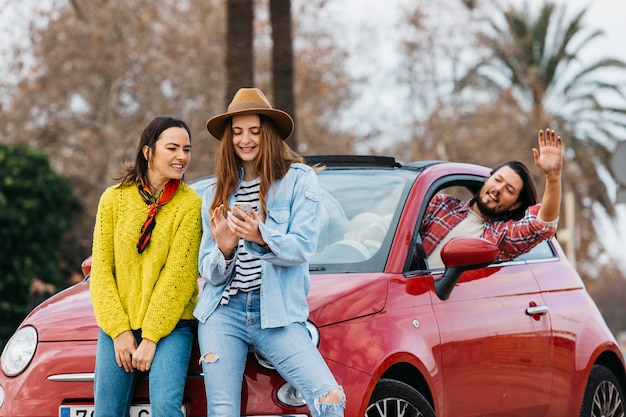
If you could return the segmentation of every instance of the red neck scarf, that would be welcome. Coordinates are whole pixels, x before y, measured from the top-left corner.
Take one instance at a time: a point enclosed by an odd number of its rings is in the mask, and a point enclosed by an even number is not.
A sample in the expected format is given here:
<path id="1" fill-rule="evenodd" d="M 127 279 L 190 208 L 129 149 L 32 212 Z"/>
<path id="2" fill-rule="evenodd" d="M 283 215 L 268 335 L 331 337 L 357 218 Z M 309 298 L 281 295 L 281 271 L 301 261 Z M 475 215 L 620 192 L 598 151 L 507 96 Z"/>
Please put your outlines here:
<path id="1" fill-rule="evenodd" d="M 181 181 L 172 179 L 166 185 L 158 198 L 152 195 L 149 187 L 140 181 L 137 183 L 139 191 L 139 193 L 146 204 L 148 204 L 147 211 L 148 217 L 141 229 L 139 240 L 137 244 L 138 253 L 141 254 L 148 246 L 150 242 L 152 232 L 156 225 L 155 217 L 162 206 L 169 202 L 176 192 Z"/>

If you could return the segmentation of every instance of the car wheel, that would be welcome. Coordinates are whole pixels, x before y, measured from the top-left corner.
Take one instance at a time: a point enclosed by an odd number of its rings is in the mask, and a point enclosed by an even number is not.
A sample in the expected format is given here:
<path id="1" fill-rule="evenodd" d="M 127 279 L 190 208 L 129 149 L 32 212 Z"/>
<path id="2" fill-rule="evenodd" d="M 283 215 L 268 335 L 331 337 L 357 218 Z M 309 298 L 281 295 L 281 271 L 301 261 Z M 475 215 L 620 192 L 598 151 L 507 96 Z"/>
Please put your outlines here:
<path id="1" fill-rule="evenodd" d="M 402 382 L 390 379 L 381 379 L 376 386 L 373 393 L 364 417 L 436 417 L 432 407 L 422 394 L 412 387 Z"/>
<path id="2" fill-rule="evenodd" d="M 584 396 L 580 417 L 620 417 L 625 415 L 624 400 L 620 385 L 612 372 L 605 367 L 600 365 L 594 365 L 588 380 Z"/>

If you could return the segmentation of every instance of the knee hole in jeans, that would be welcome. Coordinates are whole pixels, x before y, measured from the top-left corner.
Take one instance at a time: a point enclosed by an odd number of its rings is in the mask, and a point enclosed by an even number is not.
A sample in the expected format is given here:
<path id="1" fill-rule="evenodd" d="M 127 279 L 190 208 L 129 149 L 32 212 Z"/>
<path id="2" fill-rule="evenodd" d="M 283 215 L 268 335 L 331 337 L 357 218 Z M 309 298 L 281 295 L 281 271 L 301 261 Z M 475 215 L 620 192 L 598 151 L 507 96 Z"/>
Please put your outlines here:
<path id="1" fill-rule="evenodd" d="M 343 392 L 340 388 L 333 388 L 333 389 L 323 396 L 319 398 L 319 402 L 321 403 L 328 404 L 338 404 L 342 402 L 343 402 L 344 397 Z"/>
<path id="2" fill-rule="evenodd" d="M 218 359 L 219 358 L 217 354 L 215 353 L 207 353 L 200 357 L 200 362 L 199 360 L 200 365 L 202 362 L 209 363 L 215 363 Z"/>

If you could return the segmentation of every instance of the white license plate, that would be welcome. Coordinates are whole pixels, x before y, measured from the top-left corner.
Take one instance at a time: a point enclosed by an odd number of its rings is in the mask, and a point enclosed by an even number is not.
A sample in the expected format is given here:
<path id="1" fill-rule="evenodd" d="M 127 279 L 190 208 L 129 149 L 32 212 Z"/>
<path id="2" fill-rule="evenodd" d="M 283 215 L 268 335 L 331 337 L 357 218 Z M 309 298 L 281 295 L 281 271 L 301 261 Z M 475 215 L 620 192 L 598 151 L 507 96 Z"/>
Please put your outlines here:
<path id="1" fill-rule="evenodd" d="M 87 405 L 78 405 L 76 406 L 63 406 L 59 407 L 59 417 L 94 417 L 94 407 Z M 130 411 L 130 417 L 151 417 L 151 409 L 149 404 L 146 405 L 135 405 L 131 406 Z M 184 416 L 186 416 L 186 410 L 184 406 L 180 406 Z"/>

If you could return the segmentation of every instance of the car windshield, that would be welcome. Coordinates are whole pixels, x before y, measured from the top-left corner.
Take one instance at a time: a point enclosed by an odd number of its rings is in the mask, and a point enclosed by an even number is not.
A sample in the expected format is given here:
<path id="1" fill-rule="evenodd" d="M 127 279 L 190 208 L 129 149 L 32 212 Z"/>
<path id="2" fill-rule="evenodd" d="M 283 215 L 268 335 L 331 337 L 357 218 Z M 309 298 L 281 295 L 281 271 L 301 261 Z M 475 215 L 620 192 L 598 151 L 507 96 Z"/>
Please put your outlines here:
<path id="1" fill-rule="evenodd" d="M 370 170 L 331 169 L 322 171 L 318 175 L 321 191 L 322 210 L 320 236 L 317 252 L 310 261 L 313 270 L 322 270 L 381 271 L 385 262 L 395 230 L 395 223 L 403 204 L 407 180 L 396 171 Z M 362 268 L 355 268 L 355 264 L 364 264 Z"/>
<path id="2" fill-rule="evenodd" d="M 404 171 L 379 169 L 340 169 L 335 168 L 319 171 L 318 176 L 321 191 L 322 211 L 320 225 L 320 235 L 317 252 L 310 260 L 311 270 L 319 272 L 382 272 L 384 268 L 396 228 L 397 222 L 408 192 L 416 177 L 414 173 Z M 201 195 L 214 178 L 208 177 L 190 183 L 192 187 Z"/>

